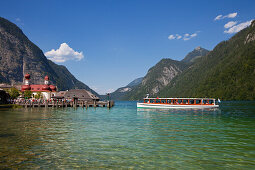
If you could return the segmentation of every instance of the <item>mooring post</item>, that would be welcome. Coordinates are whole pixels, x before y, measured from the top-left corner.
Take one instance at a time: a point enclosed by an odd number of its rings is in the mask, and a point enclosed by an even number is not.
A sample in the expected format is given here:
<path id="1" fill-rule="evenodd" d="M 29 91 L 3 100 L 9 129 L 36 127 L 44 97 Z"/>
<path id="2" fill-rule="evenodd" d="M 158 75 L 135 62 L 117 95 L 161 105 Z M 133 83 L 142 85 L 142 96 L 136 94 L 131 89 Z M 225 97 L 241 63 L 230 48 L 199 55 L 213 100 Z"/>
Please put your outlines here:
<path id="1" fill-rule="evenodd" d="M 88 107 L 88 103 L 89 102 L 85 101 L 86 110 Z"/>
<path id="2" fill-rule="evenodd" d="M 94 104 L 93 102 L 94 107 L 96 107 L 96 100 L 94 100 Z"/>

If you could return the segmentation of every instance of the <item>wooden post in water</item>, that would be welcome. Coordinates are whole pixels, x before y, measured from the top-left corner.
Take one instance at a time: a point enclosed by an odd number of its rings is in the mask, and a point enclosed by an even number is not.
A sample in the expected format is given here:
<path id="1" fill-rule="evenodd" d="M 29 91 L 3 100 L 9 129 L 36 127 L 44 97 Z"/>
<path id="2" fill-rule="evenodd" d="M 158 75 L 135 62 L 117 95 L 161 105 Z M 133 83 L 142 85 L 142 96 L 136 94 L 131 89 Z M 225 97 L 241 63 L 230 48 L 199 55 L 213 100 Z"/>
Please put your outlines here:
<path id="1" fill-rule="evenodd" d="M 88 107 L 88 103 L 89 102 L 85 101 L 86 110 Z"/>
<path id="2" fill-rule="evenodd" d="M 96 107 L 96 100 L 93 101 L 93 106 Z"/>

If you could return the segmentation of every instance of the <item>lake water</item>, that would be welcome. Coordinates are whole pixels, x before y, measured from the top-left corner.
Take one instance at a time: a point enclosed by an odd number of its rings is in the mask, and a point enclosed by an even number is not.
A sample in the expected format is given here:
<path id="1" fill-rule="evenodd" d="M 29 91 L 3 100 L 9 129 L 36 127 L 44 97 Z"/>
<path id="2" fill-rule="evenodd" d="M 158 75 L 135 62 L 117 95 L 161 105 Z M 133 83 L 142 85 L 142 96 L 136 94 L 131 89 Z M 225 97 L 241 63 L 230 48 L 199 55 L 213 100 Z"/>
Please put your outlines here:
<path id="1" fill-rule="evenodd" d="M 75 168 L 92 169 L 108 168 L 113 169 L 208 169 L 255 169 L 255 102 L 223 102 L 220 109 L 204 110 L 185 110 L 141 109 L 137 110 L 136 106 L 136 102 L 116 102 L 116 106 L 110 109 L 104 108 L 76 108 L 63 108 L 55 109 L 51 108 L 5 109 L 0 109 L 0 169 L 7 168 L 14 168 L 71 169 Z"/>

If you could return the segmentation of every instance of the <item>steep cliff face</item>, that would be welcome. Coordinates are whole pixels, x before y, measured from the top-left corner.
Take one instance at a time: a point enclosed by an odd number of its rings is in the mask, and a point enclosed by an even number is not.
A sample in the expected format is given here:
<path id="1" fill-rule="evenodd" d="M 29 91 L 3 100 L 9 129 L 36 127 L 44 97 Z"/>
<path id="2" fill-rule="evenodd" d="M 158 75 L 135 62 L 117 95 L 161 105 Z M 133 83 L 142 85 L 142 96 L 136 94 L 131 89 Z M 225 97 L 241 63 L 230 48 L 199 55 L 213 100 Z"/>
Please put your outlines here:
<path id="1" fill-rule="evenodd" d="M 48 75 L 53 84 L 56 84 L 60 90 L 64 90 L 76 88 L 81 88 L 86 89 L 97 95 L 99 95 L 87 86 L 81 82 L 76 79 L 64 66 L 60 66 L 48 60 L 44 55 L 41 49 L 31 42 L 24 34 L 21 29 L 16 26 L 16 25 L 5 19 L 0 17 L 0 83 L 18 84 L 22 84 L 24 75 L 28 72 L 31 76 L 31 83 L 43 83 L 44 76 Z"/>
<path id="2" fill-rule="evenodd" d="M 167 86 L 178 76 L 184 71 L 191 67 L 203 57 L 207 55 L 209 51 L 201 47 L 196 47 L 193 51 L 188 53 L 182 61 L 178 61 L 170 59 L 163 59 L 154 66 L 151 68 L 149 70 L 145 77 L 143 78 L 142 83 L 138 86 L 130 90 L 123 97 L 123 99 L 130 100 L 135 100 L 143 98 L 146 94 L 150 94 L 152 96 L 158 96 L 158 95 L 162 89 L 163 89 Z"/>
<path id="3" fill-rule="evenodd" d="M 39 48 L 30 41 L 28 39 L 18 27 L 14 24 L 0 17 L 0 65 L 1 65 L 0 69 L 0 73 L 3 78 L 4 76 L 4 82 L 8 83 L 19 84 L 23 82 L 23 78 L 25 73 L 31 73 L 31 82 L 38 82 L 42 81 L 44 76 L 46 72 L 51 73 L 55 71 L 49 66 L 47 59 Z M 53 75 L 48 75 L 51 76 Z"/>
<path id="4" fill-rule="evenodd" d="M 170 59 L 162 59 L 161 61 L 151 68 L 149 70 L 145 77 L 143 79 L 141 84 L 128 92 L 123 98 L 125 99 L 134 100 L 140 99 L 144 97 L 147 94 L 154 96 L 163 88 L 170 83 L 172 79 L 182 72 L 187 66 L 186 64 L 179 61 L 177 61 Z"/>
<path id="5" fill-rule="evenodd" d="M 159 92 L 159 90 L 166 86 L 172 79 L 180 73 L 182 72 L 182 71 L 185 67 L 185 65 L 180 62 L 169 59 L 162 59 L 162 60 L 149 70 L 147 74 L 144 78 L 142 82 L 142 86 L 147 88 L 148 92 L 149 92 L 153 95 Z"/>

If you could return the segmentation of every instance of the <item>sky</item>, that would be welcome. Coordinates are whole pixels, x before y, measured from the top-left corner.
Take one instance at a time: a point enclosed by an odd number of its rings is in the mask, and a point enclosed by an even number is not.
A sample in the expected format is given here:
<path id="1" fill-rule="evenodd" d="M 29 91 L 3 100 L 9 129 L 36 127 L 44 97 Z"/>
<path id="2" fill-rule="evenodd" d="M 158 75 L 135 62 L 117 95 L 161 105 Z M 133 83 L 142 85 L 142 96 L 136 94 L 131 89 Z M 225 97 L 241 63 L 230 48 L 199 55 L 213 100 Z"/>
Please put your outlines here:
<path id="1" fill-rule="evenodd" d="M 137 78 L 145 76 L 148 70 L 163 58 L 169 58 L 177 60 L 182 60 L 188 52 L 199 46 L 211 50 L 220 42 L 231 38 L 235 33 L 248 26 L 253 18 L 255 19 L 255 0 L 192 0 L 194 1 L 186 0 L 115 0 L 41 0 L 0 0 L 0 16 L 6 18 L 20 27 L 29 39 L 39 47 L 49 59 L 58 64 L 66 66 L 73 75 L 78 79 L 100 94 L 113 91 L 120 87 L 125 86 L 132 81 Z"/>

